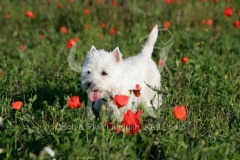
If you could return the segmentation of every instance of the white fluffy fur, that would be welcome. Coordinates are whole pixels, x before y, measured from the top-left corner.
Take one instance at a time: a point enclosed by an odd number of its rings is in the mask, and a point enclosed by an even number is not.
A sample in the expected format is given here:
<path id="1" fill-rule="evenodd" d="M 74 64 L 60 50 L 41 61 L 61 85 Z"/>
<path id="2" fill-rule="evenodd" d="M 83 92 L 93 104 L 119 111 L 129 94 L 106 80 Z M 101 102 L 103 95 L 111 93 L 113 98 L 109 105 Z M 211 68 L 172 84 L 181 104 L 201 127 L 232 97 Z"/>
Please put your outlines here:
<path id="1" fill-rule="evenodd" d="M 122 55 L 118 47 L 112 52 L 108 52 L 103 50 L 97 50 L 93 45 L 88 53 L 84 64 L 82 74 L 81 81 L 83 89 L 89 94 L 91 90 L 97 90 L 101 92 L 100 98 L 104 98 L 107 99 L 116 95 L 126 95 L 130 96 L 128 105 L 119 109 L 115 105 L 110 102 L 106 106 L 112 110 L 111 117 L 115 117 L 120 120 L 122 119 L 122 113 L 128 109 L 133 109 L 131 110 L 136 111 L 137 107 L 140 103 L 144 104 L 145 108 L 151 112 L 151 108 L 153 107 L 156 109 L 160 106 L 161 100 L 161 96 L 157 95 L 158 94 L 146 85 L 147 84 L 151 86 L 151 87 L 160 89 L 161 85 L 160 86 L 161 80 L 160 74 L 155 63 L 151 58 L 152 53 L 158 34 L 158 29 L 156 25 L 151 32 L 144 47 L 138 55 L 124 59 L 122 59 Z M 141 86 L 141 93 L 140 97 L 135 97 L 132 93 L 131 96 L 129 90 L 134 89 L 137 83 Z M 88 114 L 90 114 L 92 105 L 91 101 L 89 99 L 87 108 L 88 110 Z M 101 99 L 94 105 L 103 105 Z M 102 75 L 103 70 L 108 75 Z"/>

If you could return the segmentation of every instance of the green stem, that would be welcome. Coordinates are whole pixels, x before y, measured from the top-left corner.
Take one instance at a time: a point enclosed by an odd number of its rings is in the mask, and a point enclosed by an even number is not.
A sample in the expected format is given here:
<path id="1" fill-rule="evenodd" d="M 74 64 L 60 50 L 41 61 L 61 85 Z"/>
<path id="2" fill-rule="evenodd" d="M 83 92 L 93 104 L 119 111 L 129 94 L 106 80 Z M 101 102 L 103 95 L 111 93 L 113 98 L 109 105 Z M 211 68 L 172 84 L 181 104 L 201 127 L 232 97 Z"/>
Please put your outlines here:
<path id="1" fill-rule="evenodd" d="M 17 156 L 17 110 L 15 113 L 15 156 Z"/>

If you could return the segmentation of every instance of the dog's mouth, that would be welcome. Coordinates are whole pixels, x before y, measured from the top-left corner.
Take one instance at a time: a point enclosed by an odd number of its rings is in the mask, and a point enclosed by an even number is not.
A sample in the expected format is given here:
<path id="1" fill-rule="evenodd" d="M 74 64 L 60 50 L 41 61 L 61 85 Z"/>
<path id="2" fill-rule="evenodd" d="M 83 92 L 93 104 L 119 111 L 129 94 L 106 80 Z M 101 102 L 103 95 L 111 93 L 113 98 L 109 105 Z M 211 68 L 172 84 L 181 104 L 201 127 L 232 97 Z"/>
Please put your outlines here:
<path id="1" fill-rule="evenodd" d="M 100 99 L 101 99 L 106 102 L 107 100 L 108 102 L 108 99 L 112 97 L 112 96 L 111 92 L 101 90 L 97 89 L 90 89 L 87 91 L 89 99 L 91 102 L 95 102 L 99 100 Z"/>
<path id="2" fill-rule="evenodd" d="M 99 90 L 93 90 L 89 92 L 89 98 L 92 102 L 96 102 L 100 97 L 101 93 Z"/>

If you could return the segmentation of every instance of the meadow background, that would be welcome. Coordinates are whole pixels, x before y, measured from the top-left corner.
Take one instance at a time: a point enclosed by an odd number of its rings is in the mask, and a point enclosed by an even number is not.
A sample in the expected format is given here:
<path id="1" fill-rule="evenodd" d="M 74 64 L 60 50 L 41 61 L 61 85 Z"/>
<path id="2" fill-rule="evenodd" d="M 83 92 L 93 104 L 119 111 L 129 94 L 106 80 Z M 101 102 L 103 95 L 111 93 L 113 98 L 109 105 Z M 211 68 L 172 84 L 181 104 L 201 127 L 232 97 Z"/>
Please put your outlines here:
<path id="1" fill-rule="evenodd" d="M 155 0 L 143 1 L 111 0 L 41 0 L 37 1 L 29 0 L 1 0 L 0 5 L 0 126 L 0 159 L 51 159 L 50 155 L 43 151 L 44 147 L 49 146 L 54 150 L 56 159 L 238 159 L 240 155 L 240 92 L 240 52 L 239 38 L 240 30 L 235 21 L 240 21 L 240 4 L 235 0 Z M 162 91 L 164 95 L 164 101 L 156 119 L 149 118 L 146 113 L 142 113 L 142 131 L 135 135 L 127 135 L 110 131 L 103 125 L 107 118 L 104 114 L 97 120 L 88 119 L 85 115 L 86 94 L 81 90 L 80 81 L 80 74 L 71 70 L 67 61 L 69 50 L 66 46 L 69 39 L 75 39 L 77 44 L 76 62 L 81 65 L 87 52 L 93 43 L 98 49 L 113 50 L 117 45 L 125 57 L 134 55 L 142 48 L 138 40 L 148 34 L 154 24 L 158 24 L 160 28 L 167 28 L 174 34 L 174 43 L 169 53 L 167 62 L 162 72 Z M 177 105 L 185 105 L 187 109 L 187 119 L 180 121 L 174 118 L 172 108 Z M 73 95 L 79 95 L 83 104 L 82 108 L 70 109 L 66 101 Z M 11 104 L 15 101 L 22 101 L 25 105 L 18 111 L 12 109 Z M 226 7 L 232 7 L 234 13 L 228 17 L 223 14 Z M 159 57 L 159 50 L 155 49 L 153 56 L 157 64 Z M 168 37 L 164 34 L 160 34 L 158 45 Z M 181 60 L 183 56 L 187 56 L 190 60 L 183 64 Z M 33 15 L 25 13 L 31 11 Z"/>

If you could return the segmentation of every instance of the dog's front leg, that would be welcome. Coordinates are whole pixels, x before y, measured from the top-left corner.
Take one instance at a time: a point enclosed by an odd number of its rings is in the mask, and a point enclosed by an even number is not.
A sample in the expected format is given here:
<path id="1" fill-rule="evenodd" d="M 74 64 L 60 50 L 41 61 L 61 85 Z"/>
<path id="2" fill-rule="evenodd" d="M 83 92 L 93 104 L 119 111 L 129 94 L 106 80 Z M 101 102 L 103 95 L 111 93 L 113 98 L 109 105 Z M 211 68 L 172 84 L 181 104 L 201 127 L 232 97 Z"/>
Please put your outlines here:
<path id="1" fill-rule="evenodd" d="M 92 102 L 89 98 L 88 101 L 86 108 L 86 116 L 89 118 L 94 118 L 95 117 L 92 110 Z"/>

